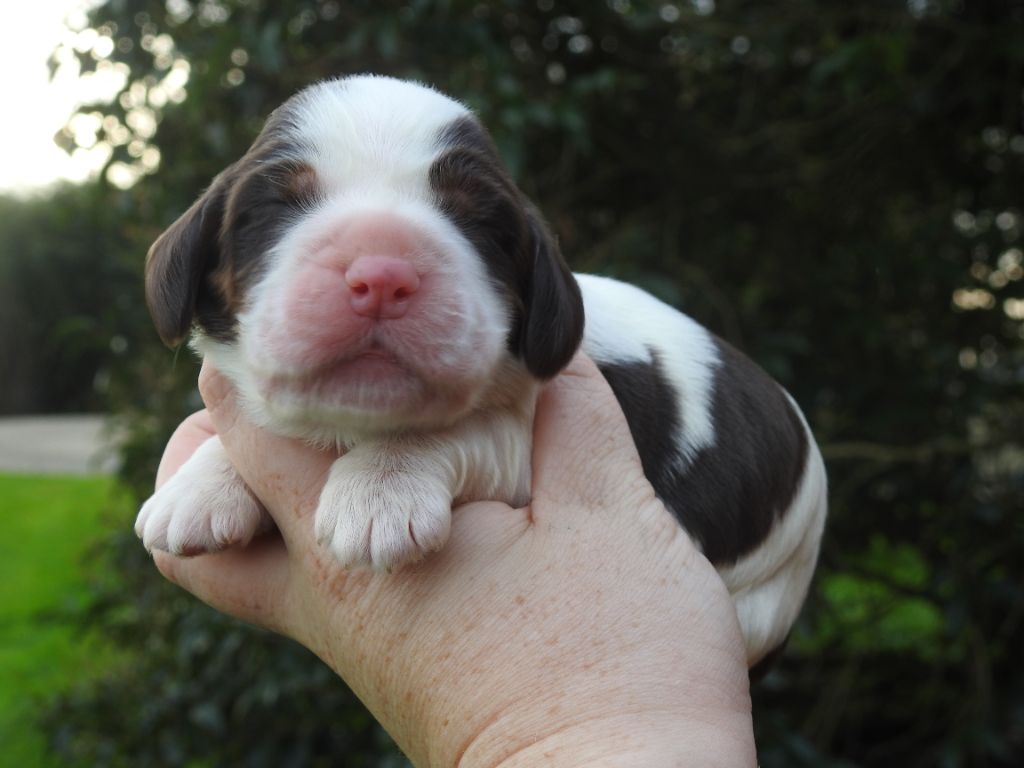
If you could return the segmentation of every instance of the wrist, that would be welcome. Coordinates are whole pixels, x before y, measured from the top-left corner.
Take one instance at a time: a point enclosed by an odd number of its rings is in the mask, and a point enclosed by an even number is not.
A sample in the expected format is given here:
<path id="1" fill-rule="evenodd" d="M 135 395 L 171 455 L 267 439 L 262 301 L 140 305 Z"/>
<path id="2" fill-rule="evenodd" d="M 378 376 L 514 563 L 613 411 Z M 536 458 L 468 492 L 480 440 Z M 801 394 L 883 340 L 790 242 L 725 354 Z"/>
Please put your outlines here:
<path id="1" fill-rule="evenodd" d="M 506 696 L 518 686 L 510 679 L 502 685 L 483 685 L 448 696 L 435 688 L 432 695 L 390 697 L 391 707 L 374 712 L 417 767 L 452 766 L 491 768 L 522 768 L 539 765 L 562 768 L 654 766 L 732 768 L 757 765 L 746 671 L 741 669 L 742 685 L 715 684 L 677 669 L 677 675 L 668 675 L 670 692 L 648 677 L 606 686 L 592 680 L 588 686 L 574 680 L 570 663 L 564 677 L 545 684 L 526 683 L 518 696 Z"/>
<path id="2" fill-rule="evenodd" d="M 628 713 L 572 725 L 535 740 L 526 733 L 490 739 L 490 744 L 474 743 L 461 758 L 459 765 L 501 768 L 524 768 L 541 765 L 557 768 L 635 768 L 662 766 L 708 768 L 733 768 L 757 765 L 750 713 L 746 711 L 696 718 L 670 713 Z"/>
<path id="3" fill-rule="evenodd" d="M 409 753 L 417 766 L 480 766 L 486 768 L 522 768 L 539 765 L 561 768 L 679 766 L 736 768 L 756 765 L 749 689 L 745 669 L 734 675 L 708 677 L 680 667 L 660 680 L 642 672 L 619 679 L 615 669 L 600 663 L 591 669 L 597 676 L 581 675 L 568 661 L 559 680 L 521 685 L 519 695 L 512 698 L 494 697 L 494 691 L 512 692 L 518 685 L 511 679 L 501 686 L 483 686 L 492 693 L 479 699 L 466 692 L 445 702 L 443 720 L 437 708 L 427 717 L 413 718 L 421 727 L 411 731 L 435 735 Z M 443 732 L 452 738 L 435 738 Z"/>

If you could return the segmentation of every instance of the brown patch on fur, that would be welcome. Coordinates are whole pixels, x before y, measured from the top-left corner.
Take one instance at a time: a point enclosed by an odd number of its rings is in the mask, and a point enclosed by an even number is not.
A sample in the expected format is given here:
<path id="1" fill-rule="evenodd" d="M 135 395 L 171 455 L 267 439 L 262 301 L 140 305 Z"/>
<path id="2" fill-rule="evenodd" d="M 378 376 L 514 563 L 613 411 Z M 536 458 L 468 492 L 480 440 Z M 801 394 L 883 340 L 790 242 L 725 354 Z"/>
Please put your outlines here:
<path id="1" fill-rule="evenodd" d="M 540 378 L 550 378 L 569 362 L 582 339 L 583 311 L 579 289 L 543 218 L 529 200 L 521 193 L 504 167 L 489 134 L 470 116 L 453 122 L 438 139 L 443 151 L 430 167 L 429 180 L 442 213 L 452 221 L 475 248 L 514 312 L 508 342 L 509 350 L 523 359 L 531 373 Z"/>
<path id="2" fill-rule="evenodd" d="M 288 224 L 319 197 L 319 182 L 312 167 L 298 157 L 299 148 L 291 137 L 294 132 L 292 111 L 285 105 L 273 113 L 247 153 L 215 178 L 208 190 L 153 244 L 147 257 L 146 276 L 147 303 L 163 342 L 173 346 L 182 342 L 194 320 L 210 337 L 229 342 L 234 338 L 236 316 L 250 287 L 264 271 L 267 253 L 277 241 Z"/>
<path id="3" fill-rule="evenodd" d="M 222 258 L 218 269 L 211 277 L 211 282 L 220 292 L 227 311 L 233 316 L 243 308 L 245 298 L 266 269 L 268 252 L 280 238 L 289 224 L 311 207 L 320 194 L 320 185 L 315 171 L 307 162 L 289 159 L 269 163 L 247 163 L 244 157 L 242 163 L 249 166 L 230 191 L 220 236 Z"/>

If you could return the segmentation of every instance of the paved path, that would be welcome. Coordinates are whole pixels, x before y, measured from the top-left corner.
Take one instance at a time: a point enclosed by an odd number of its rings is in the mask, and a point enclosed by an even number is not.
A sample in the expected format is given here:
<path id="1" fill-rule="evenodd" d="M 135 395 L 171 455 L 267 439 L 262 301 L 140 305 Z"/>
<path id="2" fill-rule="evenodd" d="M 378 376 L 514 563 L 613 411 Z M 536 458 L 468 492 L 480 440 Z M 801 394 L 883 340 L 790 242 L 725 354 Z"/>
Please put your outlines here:
<path id="1" fill-rule="evenodd" d="M 47 474 L 88 474 L 113 472 L 118 464 L 108 445 L 109 441 L 104 431 L 105 417 L 101 415 L 57 415 L 0 418 L 0 471 Z"/>

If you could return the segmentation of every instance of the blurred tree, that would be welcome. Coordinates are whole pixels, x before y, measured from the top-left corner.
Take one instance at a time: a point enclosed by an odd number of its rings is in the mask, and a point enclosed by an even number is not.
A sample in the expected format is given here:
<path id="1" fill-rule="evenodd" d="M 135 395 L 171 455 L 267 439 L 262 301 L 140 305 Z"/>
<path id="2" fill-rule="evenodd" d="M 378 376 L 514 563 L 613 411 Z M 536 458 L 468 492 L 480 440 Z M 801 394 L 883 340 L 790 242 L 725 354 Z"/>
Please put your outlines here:
<path id="1" fill-rule="evenodd" d="M 819 578 L 786 657 L 754 694 L 762 766 L 1016 766 L 1024 762 L 1024 668 L 1017 662 L 1024 618 L 1024 260 L 1021 242 L 1024 170 L 1024 8 L 1018 1 L 800 2 L 581 0 L 346 2 L 303 0 L 112 0 L 92 12 L 83 39 L 113 43 L 79 53 L 84 68 L 116 68 L 127 76 L 118 101 L 83 109 L 101 118 L 100 138 L 115 147 L 107 178 L 126 193 L 140 248 L 180 213 L 217 171 L 242 153 L 267 113 L 292 92 L 318 78 L 368 70 L 422 79 L 466 101 L 481 114 L 525 190 L 549 217 L 574 268 L 623 276 L 674 302 L 750 352 L 791 390 L 808 412 L 830 464 L 832 512 Z M 52 712 L 61 756 L 90 764 L 327 764 L 384 764 L 373 727 L 337 681 L 291 645 L 227 621 L 162 586 L 127 534 L 117 547 L 120 577 L 107 586 L 95 617 L 143 652 L 122 676 L 61 702 Z M 145 494 L 163 439 L 194 401 L 194 366 L 161 350 L 152 341 L 115 374 L 115 387 L 132 429 L 126 468 L 137 492 Z"/>
<path id="2" fill-rule="evenodd" d="M 63 187 L 47 198 L 20 199 L 0 196 L 0 372 L 0 414 L 92 410 L 107 408 L 111 369 L 145 331 L 145 313 L 137 301 L 141 283 L 137 260 L 127 246 L 132 228 L 125 226 L 128 207 L 115 205 L 101 187 Z"/>

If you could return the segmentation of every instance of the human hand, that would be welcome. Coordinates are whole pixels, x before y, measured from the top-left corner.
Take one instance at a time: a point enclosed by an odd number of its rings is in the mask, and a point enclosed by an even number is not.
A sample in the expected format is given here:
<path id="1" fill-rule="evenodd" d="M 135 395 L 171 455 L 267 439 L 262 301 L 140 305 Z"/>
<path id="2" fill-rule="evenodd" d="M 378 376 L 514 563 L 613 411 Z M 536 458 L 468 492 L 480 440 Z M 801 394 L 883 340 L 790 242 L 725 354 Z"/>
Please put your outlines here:
<path id="1" fill-rule="evenodd" d="M 451 539 L 443 550 L 395 574 L 343 570 L 315 540 L 313 517 L 322 483 L 336 456 L 259 430 L 243 416 L 228 381 L 207 367 L 199 380 L 209 410 L 187 419 L 169 443 L 157 482 L 165 481 L 206 437 L 217 431 L 238 471 L 272 514 L 281 534 L 259 539 L 247 547 L 189 559 L 154 552 L 160 572 L 216 608 L 290 636 L 313 650 L 348 683 L 417 766 L 439 765 L 659 765 L 755 765 L 745 653 L 731 599 L 714 570 L 656 497 L 644 475 L 621 410 L 593 363 L 581 356 L 542 392 L 534 424 L 533 503 L 519 511 L 494 501 L 463 505 L 453 517 Z"/>

